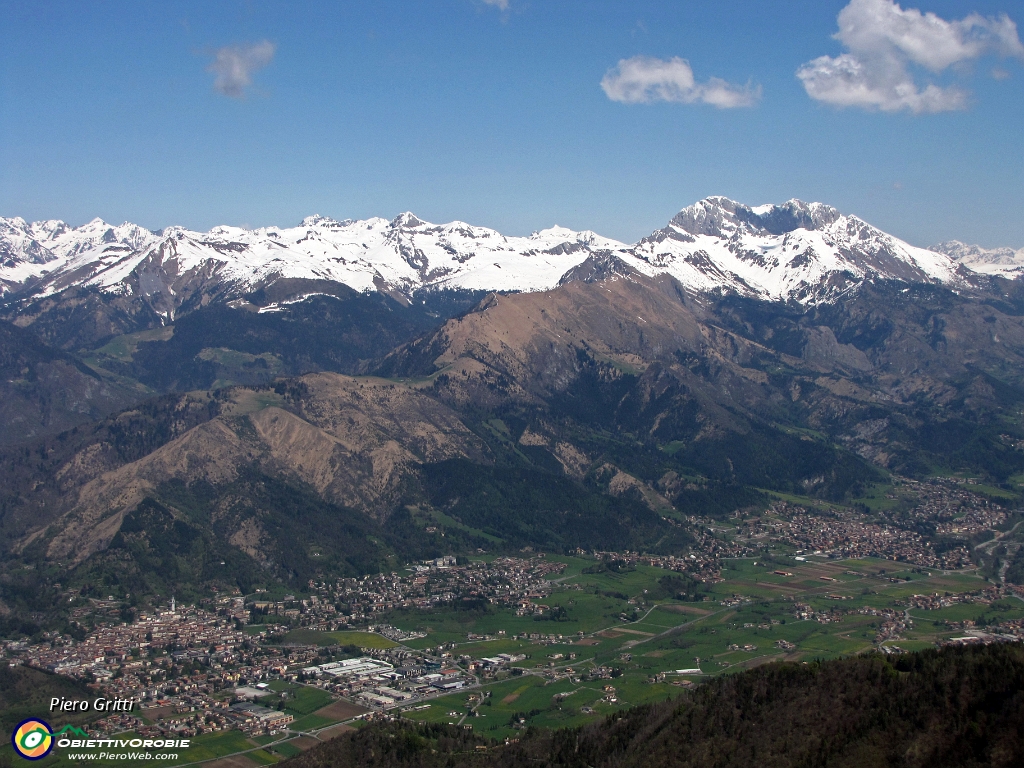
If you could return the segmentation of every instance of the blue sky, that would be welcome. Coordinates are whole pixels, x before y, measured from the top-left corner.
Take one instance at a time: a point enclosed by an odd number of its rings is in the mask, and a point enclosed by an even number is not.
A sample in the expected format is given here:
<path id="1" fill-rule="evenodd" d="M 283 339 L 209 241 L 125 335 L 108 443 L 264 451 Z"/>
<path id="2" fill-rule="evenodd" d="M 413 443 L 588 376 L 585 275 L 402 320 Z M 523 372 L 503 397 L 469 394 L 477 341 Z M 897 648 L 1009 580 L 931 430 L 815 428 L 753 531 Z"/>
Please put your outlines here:
<path id="1" fill-rule="evenodd" d="M 827 202 L 922 246 L 952 238 L 993 246 L 1024 246 L 1024 56 L 1013 22 L 1024 23 L 1017 1 L 866 0 L 761 2 L 560 2 L 553 0 L 439 0 L 304 3 L 257 0 L 70 3 L 2 0 L 0 34 L 0 215 L 83 223 L 95 216 L 157 228 L 176 223 L 203 230 L 217 224 L 290 226 L 314 212 L 339 218 L 390 217 L 406 209 L 435 222 L 459 219 L 520 235 L 556 223 L 632 242 L 664 224 L 678 209 L 708 195 L 723 194 L 751 205 L 797 198 Z"/>

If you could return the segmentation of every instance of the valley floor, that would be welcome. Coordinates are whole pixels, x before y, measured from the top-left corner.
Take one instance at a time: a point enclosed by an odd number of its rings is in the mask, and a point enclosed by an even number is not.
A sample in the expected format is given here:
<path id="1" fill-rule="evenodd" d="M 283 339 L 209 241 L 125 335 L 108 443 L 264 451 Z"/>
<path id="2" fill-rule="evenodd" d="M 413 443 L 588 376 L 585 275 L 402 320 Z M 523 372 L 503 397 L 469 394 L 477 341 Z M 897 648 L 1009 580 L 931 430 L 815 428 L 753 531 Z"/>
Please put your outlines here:
<path id="1" fill-rule="evenodd" d="M 952 643 L 984 643 L 1024 636 L 1024 601 L 1020 590 L 987 582 L 975 570 L 933 571 L 913 565 L 871 558 L 840 560 L 812 556 L 774 555 L 769 563 L 751 557 L 722 560 L 721 581 L 707 586 L 703 600 L 686 601 L 662 597 L 666 570 L 623 559 L 546 555 L 551 573 L 550 594 L 533 602 L 548 607 L 539 616 L 516 615 L 516 609 L 393 611 L 375 619 L 388 635 L 410 638 L 395 642 L 377 634 L 299 629 L 263 641 L 277 643 L 293 662 L 270 677 L 270 707 L 276 700 L 294 719 L 285 733 L 248 738 L 238 730 L 201 734 L 176 759 L 159 764 L 259 765 L 287 758 L 365 722 L 369 708 L 358 692 L 369 690 L 365 684 L 340 686 L 329 678 L 298 677 L 320 647 L 358 644 L 374 657 L 399 664 L 412 655 L 458 671 L 466 686 L 448 695 L 419 693 L 384 710 L 413 722 L 461 725 L 491 739 L 516 738 L 528 726 L 553 727 L 579 726 L 628 707 L 669 699 L 705 680 L 772 662 L 820 660 L 878 650 L 893 654 Z M 143 723 L 173 716 L 155 709 L 142 710 Z M 64 765 L 68 761 L 55 753 L 41 764 Z M 494 663 L 501 653 L 516 661 Z"/>

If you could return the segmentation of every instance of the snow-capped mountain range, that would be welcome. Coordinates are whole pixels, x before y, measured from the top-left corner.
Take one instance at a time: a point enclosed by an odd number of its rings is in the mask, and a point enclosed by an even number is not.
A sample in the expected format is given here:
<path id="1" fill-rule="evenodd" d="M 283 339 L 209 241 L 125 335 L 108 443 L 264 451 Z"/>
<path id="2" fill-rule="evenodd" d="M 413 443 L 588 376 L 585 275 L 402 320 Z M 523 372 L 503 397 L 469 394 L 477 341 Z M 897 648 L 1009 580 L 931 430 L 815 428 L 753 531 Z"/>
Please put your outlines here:
<path id="1" fill-rule="evenodd" d="M 1016 250 L 1008 247 L 990 249 L 986 249 L 976 245 L 969 245 L 955 240 L 951 240 L 932 246 L 931 250 L 947 255 L 977 272 L 1013 278 L 1024 274 L 1024 248 Z"/>
<path id="2" fill-rule="evenodd" d="M 669 274 L 695 292 L 733 291 L 747 296 L 812 304 L 830 301 L 868 278 L 958 284 L 970 279 L 971 271 L 1014 275 L 1021 253 L 986 252 L 957 243 L 929 249 L 917 248 L 824 204 L 797 201 L 752 208 L 721 197 L 710 197 L 684 209 L 662 229 L 632 245 L 556 226 L 525 237 L 507 237 L 496 231 L 459 222 L 435 226 L 407 212 L 393 219 L 335 220 L 319 216 L 306 217 L 298 227 L 247 229 L 223 226 L 201 233 L 174 226 L 154 233 L 129 222 L 115 227 L 97 219 L 75 229 L 60 221 L 27 222 L 19 218 L 0 218 L 0 295 L 21 301 L 34 300 L 75 288 L 93 288 L 108 296 L 147 299 L 168 319 L 200 289 L 228 301 L 285 278 L 334 281 L 360 291 L 379 291 L 408 296 L 421 289 L 536 291 L 554 288 L 562 276 L 595 254 L 613 255 L 634 269 L 648 275 Z"/>

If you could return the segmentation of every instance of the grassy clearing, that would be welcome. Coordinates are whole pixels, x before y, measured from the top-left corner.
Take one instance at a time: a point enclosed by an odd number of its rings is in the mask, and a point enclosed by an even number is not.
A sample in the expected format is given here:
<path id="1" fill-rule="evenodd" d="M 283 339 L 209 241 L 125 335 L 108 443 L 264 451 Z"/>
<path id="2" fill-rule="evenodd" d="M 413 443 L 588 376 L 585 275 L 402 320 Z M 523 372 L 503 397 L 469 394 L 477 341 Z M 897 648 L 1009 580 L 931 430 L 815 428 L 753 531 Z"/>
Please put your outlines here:
<path id="1" fill-rule="evenodd" d="M 337 645 L 341 646 L 352 645 L 362 648 L 383 649 L 397 647 L 397 643 L 374 633 L 351 631 L 324 632 L 305 629 L 297 629 L 289 632 L 284 638 L 284 643 L 315 645 L 322 647 Z"/>
<path id="2" fill-rule="evenodd" d="M 139 343 L 157 341 L 167 341 L 172 338 L 174 330 L 173 325 L 161 328 L 149 330 L 116 337 L 91 353 L 89 357 L 99 360 L 105 357 L 114 359 L 120 362 L 131 362 L 134 354 L 137 350 Z"/>
<path id="3" fill-rule="evenodd" d="M 863 495 L 851 501 L 855 504 L 862 504 L 868 507 L 871 512 L 875 512 L 893 509 L 900 505 L 900 499 L 898 494 L 894 493 L 894 486 L 888 483 L 877 483 L 867 487 Z M 887 498 L 893 496 L 897 498 Z"/>
<path id="4" fill-rule="evenodd" d="M 279 407 L 284 404 L 284 398 L 273 391 L 259 391 L 242 388 L 234 391 L 232 401 L 223 411 L 224 415 L 235 416 L 243 415 L 260 411 L 270 407 Z"/>

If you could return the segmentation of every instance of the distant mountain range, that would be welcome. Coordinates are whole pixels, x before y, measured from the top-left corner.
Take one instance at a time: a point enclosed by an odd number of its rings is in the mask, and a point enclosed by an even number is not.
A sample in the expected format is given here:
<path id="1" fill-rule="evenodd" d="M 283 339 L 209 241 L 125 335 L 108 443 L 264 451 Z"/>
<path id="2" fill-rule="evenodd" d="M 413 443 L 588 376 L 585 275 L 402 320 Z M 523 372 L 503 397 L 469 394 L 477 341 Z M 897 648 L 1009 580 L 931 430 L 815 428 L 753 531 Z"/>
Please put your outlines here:
<path id="1" fill-rule="evenodd" d="M 298 227 L 248 230 L 223 226 L 201 233 L 174 226 L 154 233 L 129 222 L 115 227 L 97 219 L 75 229 L 60 221 L 27 222 L 18 218 L 0 219 L 0 293 L 21 308 L 45 298 L 53 301 L 69 290 L 95 289 L 111 303 L 144 307 L 148 322 L 172 323 L 180 312 L 215 301 L 231 301 L 287 280 L 297 285 L 278 298 L 289 301 L 316 291 L 316 284 L 337 283 L 359 291 L 380 291 L 406 302 L 422 290 L 539 291 L 554 288 L 565 274 L 595 254 L 611 254 L 642 275 L 669 275 L 690 291 L 709 293 L 731 292 L 747 297 L 815 304 L 831 300 L 870 278 L 955 285 L 970 282 L 975 273 L 1017 275 L 1024 254 L 1004 249 L 989 251 L 953 241 L 928 250 L 914 247 L 828 205 L 792 200 L 784 204 L 749 207 L 722 197 L 710 197 L 682 210 L 664 227 L 631 246 L 587 232 L 554 227 L 523 237 L 506 237 L 496 231 L 459 222 L 435 226 L 407 212 L 390 221 L 380 218 L 338 221 L 320 216 L 307 217 Z M 260 311 L 275 310 L 273 302 Z"/>
<path id="2" fill-rule="evenodd" d="M 448 552 L 598 549 L 682 551 L 693 534 L 686 516 L 725 517 L 781 492 L 851 504 L 893 474 L 968 473 L 1011 493 L 1024 479 L 1024 289 L 1014 255 L 946 243 L 937 250 L 918 249 L 828 206 L 797 202 L 754 208 L 712 197 L 681 211 L 667 226 L 632 246 L 556 227 L 522 239 L 459 223 L 435 227 L 407 213 L 392 221 L 337 222 L 315 217 L 292 229 L 147 232 L 137 227 L 3 221 L 0 324 L 0 601 L 18 612 L 58 600 L 56 583 L 143 594 L 251 587 L 269 576 L 294 585 Z"/>
<path id="3" fill-rule="evenodd" d="M 1007 277 L 1016 277 L 1024 273 L 1024 248 L 1016 250 L 1006 247 L 991 249 L 986 249 L 976 245 L 969 245 L 953 239 L 931 247 L 933 251 L 947 255 L 977 272 L 987 274 L 996 274 Z"/>

